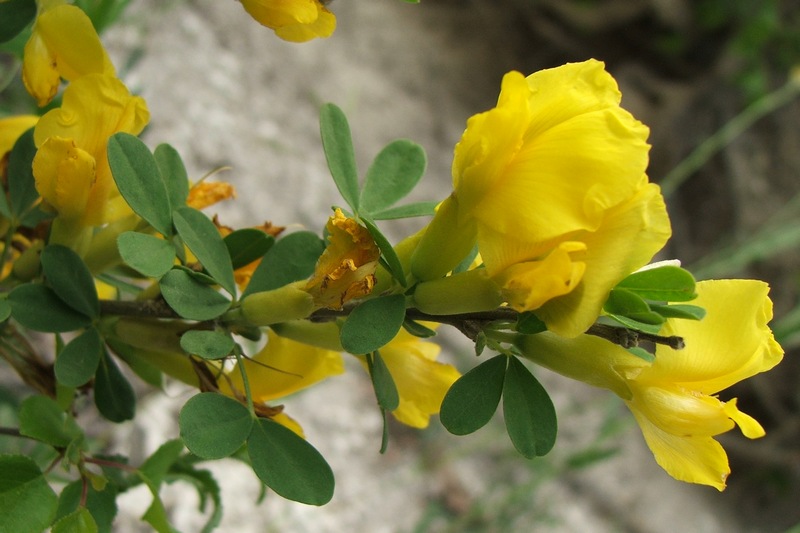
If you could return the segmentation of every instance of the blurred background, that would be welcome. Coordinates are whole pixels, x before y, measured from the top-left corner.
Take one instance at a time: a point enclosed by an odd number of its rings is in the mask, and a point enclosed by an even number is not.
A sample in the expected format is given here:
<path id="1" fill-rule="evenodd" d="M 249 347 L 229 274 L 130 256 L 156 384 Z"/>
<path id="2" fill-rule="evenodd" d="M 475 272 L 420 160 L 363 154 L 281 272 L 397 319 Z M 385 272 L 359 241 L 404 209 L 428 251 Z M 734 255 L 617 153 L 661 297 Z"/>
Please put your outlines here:
<path id="1" fill-rule="evenodd" d="M 573 531 L 649 533 L 680 531 L 771 532 L 800 531 L 800 365 L 797 360 L 800 343 L 800 99 L 800 80 L 788 81 L 800 62 L 800 2 L 788 0 L 427 0 L 416 6 L 397 0 L 336 0 L 329 5 L 339 22 L 332 38 L 299 45 L 284 42 L 249 18 L 237 2 L 208 0 L 131 1 L 102 36 L 125 83 L 146 98 L 153 118 L 144 136 L 147 144 L 170 143 L 180 151 L 194 180 L 221 167 L 230 167 L 216 177 L 236 185 L 240 198 L 217 207 L 223 224 L 239 226 L 271 222 L 320 231 L 339 195 L 327 171 L 318 133 L 318 106 L 333 101 L 348 115 L 362 172 L 384 144 L 396 138 L 410 138 L 428 150 L 428 171 L 412 199 L 437 201 L 449 194 L 452 152 L 469 116 L 493 107 L 504 72 L 530 72 L 592 57 L 603 60 L 623 91 L 623 106 L 651 128 L 650 179 L 663 185 L 675 233 L 662 258 L 678 258 L 699 277 L 754 277 L 769 281 L 775 306 L 774 331 L 788 353 L 778 368 L 722 393 L 764 424 L 768 436 L 750 442 L 735 431 L 721 437 L 733 469 L 726 492 L 675 482 L 655 464 L 625 406 L 610 394 L 537 371 L 558 407 L 560 434 L 553 454 L 531 462 L 515 453 L 499 418 L 473 436 L 455 438 L 433 421 L 429 429 L 417 432 L 393 423 L 388 453 L 379 455 L 381 423 L 365 372 L 353 363 L 347 373 L 286 401 L 288 412 L 302 423 L 309 438 L 331 464 L 338 482 L 333 502 L 319 510 L 270 496 L 256 506 L 261 486 L 251 473 L 233 462 L 214 466 L 223 489 L 224 521 L 219 531 L 297 531 L 448 532 Z M 175 386 L 164 395 L 142 388 L 143 403 L 136 420 L 106 434 L 112 448 L 143 457 L 178 432 L 175 414 L 190 393 Z M 202 526 L 192 488 L 169 486 L 172 518 L 179 529 L 190 532 Z M 472 349 L 455 334 L 443 334 L 444 358 L 464 371 L 475 365 Z M 150 500 L 135 491 L 121 500 L 120 530 L 133 531 Z M 19 111 L 29 102 L 11 87 L 0 99 L 0 112 Z M 383 227 L 396 241 L 421 225 L 420 221 L 404 221 Z"/>

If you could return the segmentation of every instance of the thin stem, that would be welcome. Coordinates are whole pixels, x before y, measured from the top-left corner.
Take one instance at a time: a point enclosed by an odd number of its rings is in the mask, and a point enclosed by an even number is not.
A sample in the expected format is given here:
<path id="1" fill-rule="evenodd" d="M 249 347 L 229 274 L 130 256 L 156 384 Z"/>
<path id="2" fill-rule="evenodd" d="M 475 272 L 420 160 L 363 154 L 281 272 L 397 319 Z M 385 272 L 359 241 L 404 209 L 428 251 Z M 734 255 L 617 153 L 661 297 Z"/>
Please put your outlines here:
<path id="1" fill-rule="evenodd" d="M 663 196 L 668 197 L 684 182 L 703 166 L 717 153 L 729 144 L 761 118 L 788 104 L 800 94 L 800 76 L 792 75 L 782 87 L 766 95 L 748 107 L 728 122 L 694 149 L 689 155 L 669 172 L 659 183 Z"/>
<path id="2" fill-rule="evenodd" d="M 247 373 L 244 367 L 244 359 L 239 349 L 238 345 L 234 344 L 234 354 L 237 360 L 237 366 L 239 369 L 241 375 L 249 412 L 254 419 L 257 417 L 253 402 Z"/>
<path id="3" fill-rule="evenodd" d="M 5 427 L 0 427 L 0 435 L 21 438 L 30 438 L 20 433 L 19 429 L 15 428 Z"/>
<path id="4" fill-rule="evenodd" d="M 108 467 L 126 471 L 131 472 L 135 472 L 137 468 L 127 464 L 109 460 L 98 458 L 86 457 L 82 460 L 86 463 L 94 464 L 103 467 Z"/>

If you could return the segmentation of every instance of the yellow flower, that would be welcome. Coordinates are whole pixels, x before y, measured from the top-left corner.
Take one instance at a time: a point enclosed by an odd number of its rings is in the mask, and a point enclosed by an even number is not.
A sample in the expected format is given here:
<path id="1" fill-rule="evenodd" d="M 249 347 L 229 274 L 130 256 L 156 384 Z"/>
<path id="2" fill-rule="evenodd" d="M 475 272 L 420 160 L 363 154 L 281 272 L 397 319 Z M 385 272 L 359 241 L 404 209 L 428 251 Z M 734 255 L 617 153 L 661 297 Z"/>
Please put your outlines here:
<path id="1" fill-rule="evenodd" d="M 336 209 L 335 213 L 329 220 L 326 226 L 329 244 L 318 260 L 314 274 L 304 289 L 313 296 L 316 306 L 340 310 L 347 301 L 367 295 L 371 292 L 375 283 L 375 273 L 380 256 L 380 251 L 370 233 L 353 219 L 345 217 L 340 209 Z"/>
<path id="2" fill-rule="evenodd" d="M 35 115 L 20 115 L 18 116 L 12 116 L 0 119 L 0 160 L 4 157 L 6 153 L 10 152 L 19 137 L 38 122 L 39 117 Z"/>
<path id="3" fill-rule="evenodd" d="M 106 153 L 108 138 L 116 132 L 140 133 L 149 120 L 149 113 L 143 98 L 130 94 L 125 86 L 115 77 L 102 74 L 88 74 L 71 83 L 65 91 L 62 106 L 47 113 L 40 119 L 34 132 L 34 141 L 39 148 L 33 162 L 33 172 L 37 189 L 44 200 L 64 219 L 78 226 L 94 226 L 117 219 L 131 212 L 117 191 L 109 166 Z"/>
<path id="4" fill-rule="evenodd" d="M 430 416 L 439 412 L 443 398 L 453 383 L 460 377 L 460 373 L 452 365 L 441 363 L 436 361 L 441 349 L 439 345 L 421 340 L 402 329 L 391 342 L 382 347 L 379 351 L 396 385 L 399 396 L 399 405 L 392 413 L 397 420 L 411 427 L 424 428 L 428 426 Z M 364 357 L 360 356 L 362 363 L 366 367 Z"/>
<path id="5" fill-rule="evenodd" d="M 277 36 L 287 41 L 298 42 L 305 42 L 318 37 L 325 38 L 333 34 L 336 26 L 335 16 L 328 10 L 324 6 L 320 0 L 241 0 L 244 9 L 259 23 L 274 30 Z"/>
<path id="6" fill-rule="evenodd" d="M 30 37 L 24 49 L 22 77 L 26 89 L 36 100 L 40 107 L 50 102 L 57 92 L 61 77 L 71 82 L 82 76 L 93 73 L 115 74 L 114 68 L 88 16 L 78 7 L 61 3 L 52 7 L 42 6 L 42 10 L 36 20 Z"/>
<path id="7" fill-rule="evenodd" d="M 331 376 L 343 373 L 344 369 L 342 358 L 339 352 L 328 350 L 305 344 L 281 336 L 268 329 L 268 339 L 265 347 L 249 360 L 244 359 L 244 367 L 247 374 L 253 401 L 257 403 L 263 403 L 284 397 L 306 388 Z M 220 390 L 228 395 L 234 392 L 244 398 L 244 388 L 239 368 L 234 368 L 227 375 L 229 379 L 219 379 Z"/>
<path id="8" fill-rule="evenodd" d="M 708 485 L 723 490 L 730 471 L 725 451 L 713 437 L 739 426 L 745 437 L 756 438 L 764 435 L 764 430 L 756 420 L 739 410 L 735 398 L 726 402 L 718 399 L 717 393 L 744 379 L 772 368 L 782 360 L 783 351 L 776 342 L 767 324 L 772 317 L 772 307 L 766 283 L 747 280 L 718 280 L 697 283 L 697 304 L 705 308 L 708 314 L 701 322 L 669 319 L 661 334 L 683 336 L 687 347 L 677 351 L 661 345 L 656 348 L 655 361 L 649 365 L 618 346 L 599 338 L 584 336 L 573 339 L 564 339 L 550 333 L 521 337 L 517 344 L 527 357 L 562 374 L 613 390 L 625 400 L 639 424 L 645 439 L 660 466 L 677 480 Z"/>
<path id="9" fill-rule="evenodd" d="M 578 336 L 594 322 L 611 288 L 626 275 L 647 263 L 670 236 L 669 220 L 658 187 L 648 183 L 644 172 L 648 163 L 648 129 L 619 106 L 621 93 L 601 62 L 592 60 L 537 72 L 526 78 L 514 71 L 505 75 L 496 108 L 472 117 L 455 151 L 453 166 L 453 193 L 441 204 L 412 259 L 412 273 L 422 281 L 444 276 L 477 244 L 489 276 L 498 283 L 507 302 L 518 310 L 538 310 L 550 329 L 564 336 Z"/>

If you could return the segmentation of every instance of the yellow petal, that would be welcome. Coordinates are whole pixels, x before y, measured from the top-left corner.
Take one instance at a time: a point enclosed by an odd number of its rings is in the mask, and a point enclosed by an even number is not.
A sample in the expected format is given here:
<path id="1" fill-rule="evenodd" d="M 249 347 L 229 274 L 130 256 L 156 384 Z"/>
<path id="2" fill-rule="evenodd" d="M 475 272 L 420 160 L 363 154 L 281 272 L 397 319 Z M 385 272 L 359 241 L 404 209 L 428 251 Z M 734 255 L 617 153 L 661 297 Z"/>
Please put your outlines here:
<path id="1" fill-rule="evenodd" d="M 230 198 L 235 198 L 236 192 L 234 188 L 231 184 L 224 182 L 213 182 L 204 181 L 195 184 L 190 188 L 187 202 L 188 205 L 197 209 L 201 209 Z"/>
<path id="2" fill-rule="evenodd" d="M 739 427 L 744 435 L 748 438 L 753 439 L 762 437 L 765 435 L 765 431 L 758 421 L 752 417 L 738 410 L 736 398 L 724 403 L 723 407 L 725 414 L 731 418 Z"/>
<path id="3" fill-rule="evenodd" d="M 273 29 L 294 24 L 311 24 L 317 19 L 319 11 L 319 0 L 241 0 L 242 6 L 254 19 L 263 25 Z"/>
<path id="4" fill-rule="evenodd" d="M 23 81 L 27 89 L 37 100 L 40 106 L 49 102 L 56 93 L 61 78 L 71 81 L 90 73 L 104 73 L 114 76 L 114 69 L 88 17 L 79 7 L 63 4 L 44 10 L 37 19 L 31 36 L 25 48 L 23 62 Z"/>
<path id="5" fill-rule="evenodd" d="M 503 294 L 508 304 L 519 311 L 524 311 L 538 309 L 546 302 L 554 298 L 571 292 L 581 280 L 586 267 L 584 262 L 574 260 L 571 254 L 577 252 L 584 252 L 586 247 L 583 243 L 569 241 L 561 244 L 540 261 L 532 261 L 514 264 L 499 275 L 494 279 L 503 286 Z"/>
<path id="6" fill-rule="evenodd" d="M 297 421 L 290 417 L 284 412 L 281 412 L 272 416 L 271 419 L 276 422 L 291 430 L 300 437 L 305 439 L 305 435 L 301 425 Z"/>
<path id="7" fill-rule="evenodd" d="M 344 370 L 343 362 L 340 353 L 311 346 L 281 337 L 269 329 L 267 345 L 250 360 L 244 361 L 253 400 L 260 403 L 283 397 L 308 387 L 333 375 L 341 374 Z M 243 394 L 244 389 L 239 368 L 235 368 L 229 373 L 230 383 L 225 379 L 218 380 L 222 391 L 230 394 L 230 387 Z"/>
<path id="8" fill-rule="evenodd" d="M 57 211 L 58 215 L 71 220 L 80 220 L 85 217 L 87 206 L 95 181 L 95 160 L 91 155 L 76 146 L 73 140 L 59 137 L 50 137 L 39 149 L 34 157 L 32 168 L 37 190 L 44 200 Z"/>
<path id="9" fill-rule="evenodd" d="M 0 119 L 0 160 L 6 153 L 11 151 L 18 138 L 29 129 L 35 126 L 38 121 L 39 117 L 35 115 L 20 115 L 16 116 L 12 116 Z"/>
<path id="10" fill-rule="evenodd" d="M 721 445 L 710 436 L 677 436 L 661 430 L 646 417 L 635 409 L 631 409 L 640 427 L 643 435 L 658 464 L 669 474 L 676 479 L 681 481 L 712 486 L 721 491 L 725 489 L 727 477 L 730 473 L 727 456 Z"/>
<path id="11" fill-rule="evenodd" d="M 564 336 L 573 337 L 587 330 L 598 317 L 611 289 L 629 274 L 648 263 L 656 252 L 662 248 L 671 235 L 670 224 L 663 198 L 658 187 L 653 184 L 646 184 L 631 199 L 612 209 L 606 215 L 596 232 L 582 232 L 571 237 L 585 243 L 587 250 L 581 259 L 587 265 L 581 283 L 571 293 L 550 300 L 537 310 L 537 315 L 548 325 L 548 329 Z"/>
<path id="12" fill-rule="evenodd" d="M 783 350 L 776 342 L 767 324 L 772 317 L 772 303 L 768 296 L 768 286 L 765 282 L 750 280 L 711 280 L 697 283 L 698 298 L 690 303 L 706 308 L 707 314 L 702 321 L 678 320 L 670 319 L 662 330 L 665 335 L 678 335 L 684 337 L 686 348 L 677 351 L 658 345 L 654 366 L 642 375 L 642 380 L 679 383 L 686 388 L 709 394 L 714 394 L 742 380 L 770 369 L 780 362 L 783 356 Z"/>
<path id="13" fill-rule="evenodd" d="M 336 19 L 333 13 L 320 6 L 318 16 L 314 22 L 309 24 L 296 24 L 283 26 L 275 30 L 276 35 L 282 39 L 291 42 L 306 42 L 316 38 L 325 38 L 329 37 L 334 33 L 336 26 Z"/>

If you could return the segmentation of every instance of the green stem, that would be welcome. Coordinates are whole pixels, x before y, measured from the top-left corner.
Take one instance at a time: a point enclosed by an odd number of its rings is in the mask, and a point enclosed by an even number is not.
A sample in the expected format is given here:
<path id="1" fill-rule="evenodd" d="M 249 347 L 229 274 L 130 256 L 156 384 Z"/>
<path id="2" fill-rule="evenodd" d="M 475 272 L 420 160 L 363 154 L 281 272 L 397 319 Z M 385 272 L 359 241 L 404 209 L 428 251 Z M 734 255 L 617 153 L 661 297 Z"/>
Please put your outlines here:
<path id="1" fill-rule="evenodd" d="M 751 105 L 724 125 L 715 133 L 709 137 L 699 145 L 682 161 L 659 182 L 664 196 L 668 197 L 684 182 L 703 166 L 717 153 L 729 144 L 761 118 L 788 104 L 800 94 L 800 76 L 790 76 L 789 80 L 780 88 L 766 95 Z"/>
<path id="2" fill-rule="evenodd" d="M 241 375 L 247 403 L 248 409 L 253 419 L 257 418 L 253 401 L 247 373 L 244 367 L 244 360 L 237 344 L 234 344 L 234 354 L 237 360 L 237 366 L 239 369 Z"/>

